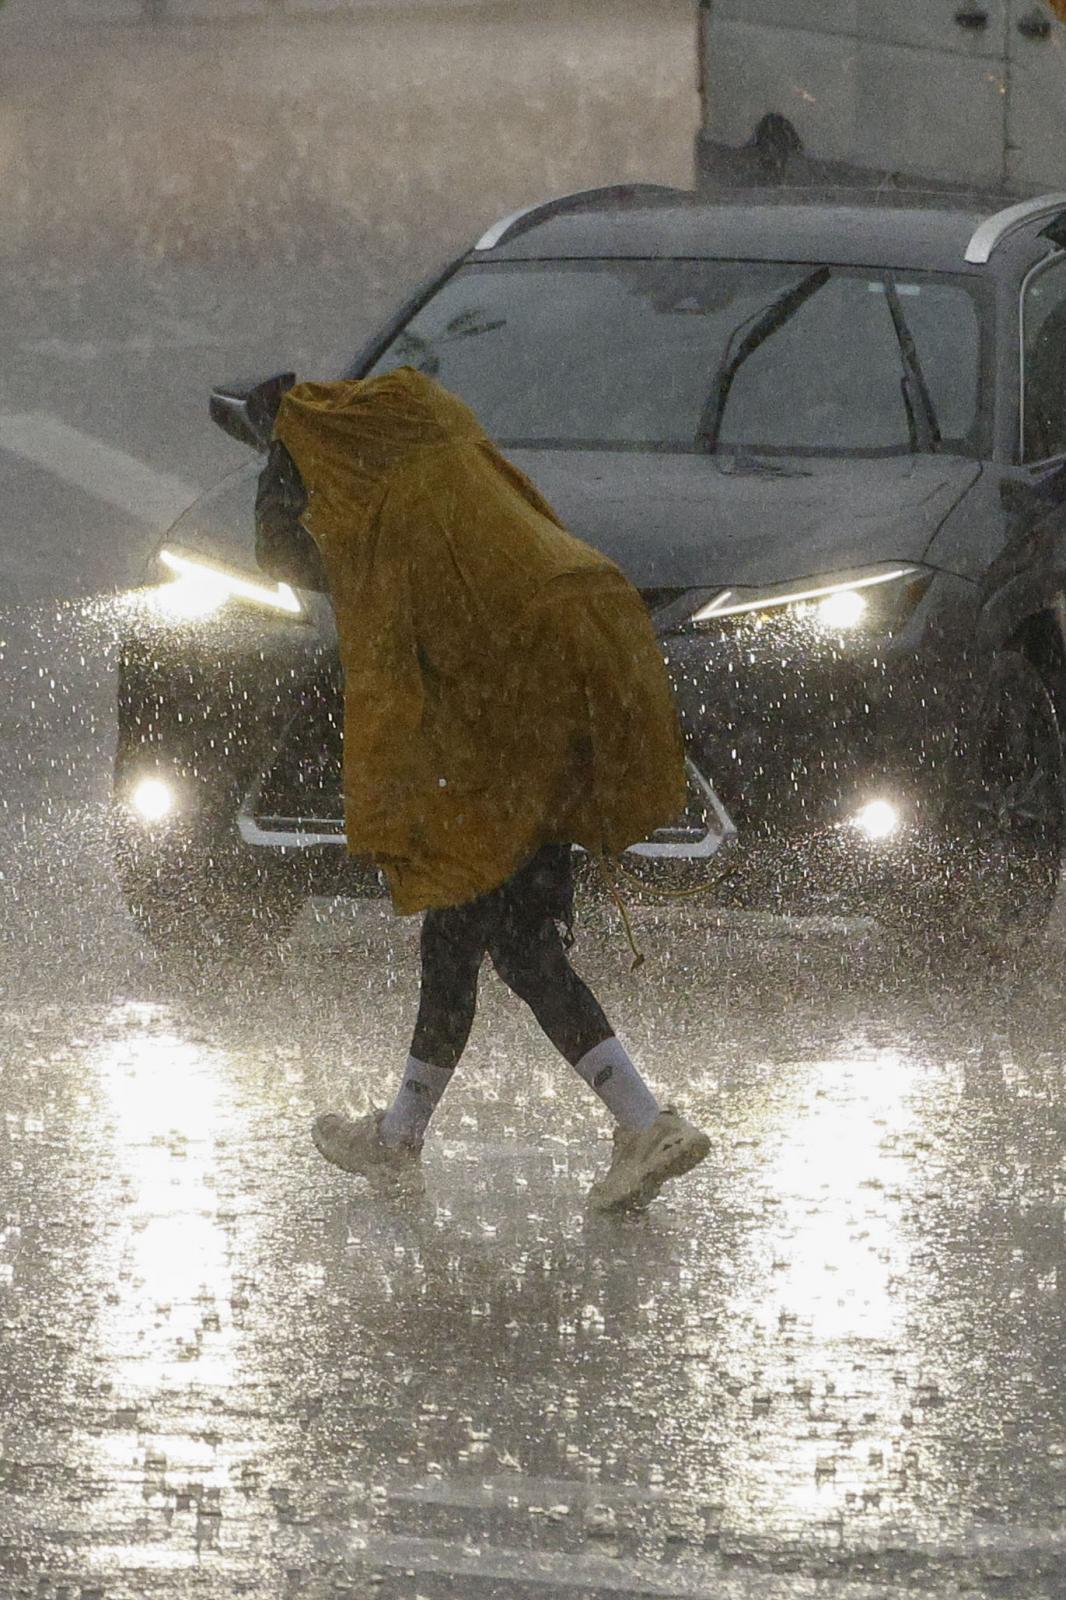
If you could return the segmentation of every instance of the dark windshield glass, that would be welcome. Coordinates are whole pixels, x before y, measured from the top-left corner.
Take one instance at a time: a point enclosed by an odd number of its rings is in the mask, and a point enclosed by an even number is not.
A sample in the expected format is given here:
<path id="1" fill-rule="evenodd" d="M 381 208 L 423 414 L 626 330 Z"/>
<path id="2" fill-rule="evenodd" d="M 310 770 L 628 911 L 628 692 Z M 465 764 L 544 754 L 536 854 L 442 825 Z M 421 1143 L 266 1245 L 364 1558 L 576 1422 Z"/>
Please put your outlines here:
<path id="1" fill-rule="evenodd" d="M 416 315 L 371 370 L 376 373 L 407 363 L 429 373 L 469 402 L 490 434 L 504 446 L 695 450 L 706 448 L 707 422 L 724 372 L 766 312 L 811 276 L 811 266 L 727 261 L 598 261 L 477 266 L 462 270 Z M 717 434 L 719 447 L 778 453 L 883 453 L 914 449 L 914 429 L 904 392 L 905 367 L 888 302 L 885 273 L 834 269 L 746 355 L 731 377 Z M 977 430 L 979 345 L 977 308 L 966 283 L 945 277 L 907 275 L 894 279 L 946 448 L 973 450 Z"/>

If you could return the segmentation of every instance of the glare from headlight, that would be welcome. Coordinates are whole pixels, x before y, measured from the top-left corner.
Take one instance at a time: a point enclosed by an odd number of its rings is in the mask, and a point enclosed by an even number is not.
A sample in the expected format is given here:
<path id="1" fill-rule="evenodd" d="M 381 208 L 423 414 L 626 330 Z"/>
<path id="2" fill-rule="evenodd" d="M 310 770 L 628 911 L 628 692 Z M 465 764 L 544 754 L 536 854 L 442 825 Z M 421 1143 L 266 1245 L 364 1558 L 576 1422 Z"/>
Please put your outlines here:
<path id="1" fill-rule="evenodd" d="M 862 807 L 852 819 L 854 826 L 872 842 L 880 842 L 889 838 L 899 829 L 900 817 L 897 808 L 885 800 L 874 800 Z"/>
<path id="2" fill-rule="evenodd" d="M 159 822 L 171 813 L 175 806 L 176 797 L 170 785 L 158 778 L 145 778 L 136 785 L 129 797 L 131 806 L 145 822 Z"/>
<path id="3" fill-rule="evenodd" d="M 179 618 L 208 617 L 232 597 L 240 598 L 265 607 L 292 615 L 301 615 L 302 605 L 288 584 L 266 585 L 227 569 L 165 549 L 160 552 L 160 561 L 176 575 L 177 581 L 160 589 L 156 595 L 163 613 Z"/>
<path id="4" fill-rule="evenodd" d="M 752 599 L 737 598 L 736 591 L 724 590 L 691 617 L 692 623 L 711 623 L 723 618 L 775 611 L 791 607 L 812 606 L 821 620 L 835 626 L 842 626 L 842 612 L 822 616 L 822 607 L 838 601 L 846 608 L 850 619 L 844 626 L 854 626 L 862 614 L 854 604 L 857 599 L 866 604 L 863 592 L 914 574 L 918 569 L 909 566 L 892 567 L 865 575 L 800 588 L 783 585 L 768 590 Z"/>
<path id="5" fill-rule="evenodd" d="M 866 598 L 855 589 L 846 589 L 828 596 L 819 602 L 815 608 L 818 621 L 827 627 L 835 629 L 849 629 L 858 625 L 868 610 Z"/>
<path id="6" fill-rule="evenodd" d="M 160 586 L 153 594 L 154 604 L 160 613 L 173 620 L 195 620 L 211 616 L 221 608 L 229 597 L 227 585 L 216 582 L 209 574 L 199 578 L 191 574 Z"/>

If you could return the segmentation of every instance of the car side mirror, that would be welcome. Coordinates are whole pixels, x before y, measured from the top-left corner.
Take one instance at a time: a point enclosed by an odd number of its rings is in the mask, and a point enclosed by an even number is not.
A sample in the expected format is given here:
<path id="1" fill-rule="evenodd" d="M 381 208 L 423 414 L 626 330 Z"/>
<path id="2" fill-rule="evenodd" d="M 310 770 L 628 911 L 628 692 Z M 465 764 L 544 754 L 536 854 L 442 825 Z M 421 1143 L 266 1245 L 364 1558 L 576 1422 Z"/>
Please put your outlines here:
<path id="1" fill-rule="evenodd" d="M 296 383 L 295 373 L 285 372 L 257 382 L 220 385 L 212 390 L 209 403 L 210 417 L 227 435 L 259 452 L 266 452 L 269 446 L 278 409 L 283 394 Z"/>

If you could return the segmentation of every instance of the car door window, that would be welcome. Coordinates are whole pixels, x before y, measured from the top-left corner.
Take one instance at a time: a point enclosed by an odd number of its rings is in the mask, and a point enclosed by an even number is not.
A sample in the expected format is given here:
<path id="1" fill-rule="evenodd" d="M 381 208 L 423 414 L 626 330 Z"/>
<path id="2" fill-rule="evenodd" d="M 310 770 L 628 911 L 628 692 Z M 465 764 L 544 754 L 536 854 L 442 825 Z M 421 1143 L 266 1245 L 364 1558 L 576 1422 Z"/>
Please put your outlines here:
<path id="1" fill-rule="evenodd" d="M 1066 262 L 1059 262 L 1032 278 L 1027 286 L 1023 303 L 1023 459 L 1031 463 L 1066 453 Z"/>

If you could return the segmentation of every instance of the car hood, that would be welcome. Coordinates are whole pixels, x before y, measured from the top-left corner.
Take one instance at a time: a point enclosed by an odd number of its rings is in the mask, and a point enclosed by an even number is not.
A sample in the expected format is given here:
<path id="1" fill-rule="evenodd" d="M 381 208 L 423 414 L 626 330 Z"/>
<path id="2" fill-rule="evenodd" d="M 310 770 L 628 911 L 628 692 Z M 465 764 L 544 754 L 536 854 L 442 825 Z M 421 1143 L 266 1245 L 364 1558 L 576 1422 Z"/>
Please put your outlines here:
<path id="1" fill-rule="evenodd" d="M 763 585 L 854 568 L 884 560 L 921 561 L 944 518 L 979 475 L 979 464 L 964 457 L 908 455 L 885 458 L 736 463 L 729 458 L 647 453 L 511 450 L 506 453 L 534 482 L 569 529 L 613 558 L 639 588 L 692 588 Z M 260 460 L 236 472 L 191 507 L 170 530 L 167 540 L 222 561 L 254 562 L 254 501 Z"/>
<path id="2" fill-rule="evenodd" d="M 576 534 L 609 554 L 639 587 L 697 587 L 763 585 L 888 560 L 920 561 L 944 519 L 979 474 L 979 464 L 966 458 L 912 455 L 874 459 L 812 459 L 774 466 L 769 462 L 740 467 L 726 458 L 679 455 L 519 451 L 510 453 Z"/>

